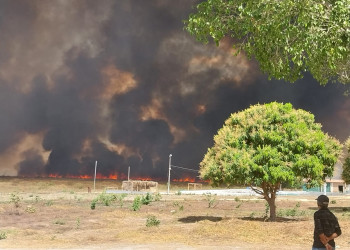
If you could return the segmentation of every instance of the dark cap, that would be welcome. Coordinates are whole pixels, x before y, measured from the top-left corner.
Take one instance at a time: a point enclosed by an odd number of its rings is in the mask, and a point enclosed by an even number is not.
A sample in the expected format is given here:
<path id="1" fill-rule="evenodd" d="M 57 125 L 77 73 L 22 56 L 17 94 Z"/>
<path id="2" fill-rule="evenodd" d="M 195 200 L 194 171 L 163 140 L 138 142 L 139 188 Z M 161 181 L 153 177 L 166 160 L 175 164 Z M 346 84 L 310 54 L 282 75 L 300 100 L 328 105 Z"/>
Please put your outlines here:
<path id="1" fill-rule="evenodd" d="M 329 198 L 325 195 L 321 195 L 316 199 L 318 203 L 318 204 L 323 205 L 328 205 L 329 203 Z"/>

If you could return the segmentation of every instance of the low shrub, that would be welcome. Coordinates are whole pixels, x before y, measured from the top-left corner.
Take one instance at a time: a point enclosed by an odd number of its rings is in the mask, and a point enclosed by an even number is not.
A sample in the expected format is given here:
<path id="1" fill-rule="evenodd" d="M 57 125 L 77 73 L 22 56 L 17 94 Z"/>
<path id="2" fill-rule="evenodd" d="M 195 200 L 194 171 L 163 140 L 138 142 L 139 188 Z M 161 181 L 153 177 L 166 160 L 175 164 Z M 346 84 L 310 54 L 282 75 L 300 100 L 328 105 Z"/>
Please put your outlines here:
<path id="1" fill-rule="evenodd" d="M 10 195 L 10 202 L 14 204 L 15 208 L 21 207 L 20 206 L 20 202 L 22 199 L 18 194 L 12 193 Z"/>
<path id="2" fill-rule="evenodd" d="M 116 201 L 118 202 L 120 207 L 122 207 L 124 203 L 123 202 L 124 198 L 128 195 L 126 194 L 122 194 L 118 195 L 112 194 L 106 194 L 104 191 L 103 193 L 99 195 L 99 196 L 92 200 L 90 207 L 92 210 L 95 209 L 97 204 L 100 203 L 106 206 L 110 206 L 112 203 L 112 202 Z"/>
<path id="3" fill-rule="evenodd" d="M 277 216 L 282 217 L 286 216 L 289 217 L 304 216 L 306 215 L 306 211 L 304 210 L 300 210 L 300 202 L 298 202 L 295 206 L 294 208 L 288 209 L 282 209 L 277 211 Z"/>
<path id="4" fill-rule="evenodd" d="M 58 219 L 54 221 L 54 224 L 60 225 L 64 225 L 65 223 L 66 222 L 60 219 Z"/>
<path id="5" fill-rule="evenodd" d="M 90 207 L 93 211 L 96 207 L 97 199 L 93 199 L 95 200 L 92 200 Z"/>
<path id="6" fill-rule="evenodd" d="M 53 201 L 49 200 L 44 204 L 47 206 L 52 206 L 53 205 Z"/>
<path id="7" fill-rule="evenodd" d="M 160 193 L 156 193 L 154 196 L 154 201 L 160 201 L 161 199 L 162 198 Z"/>
<path id="8" fill-rule="evenodd" d="M 27 206 L 25 210 L 27 213 L 35 213 L 36 212 L 36 208 L 31 206 Z"/>
<path id="9" fill-rule="evenodd" d="M 160 224 L 160 220 L 157 219 L 156 216 L 152 215 L 147 217 L 146 225 L 147 227 L 158 226 Z"/>
<path id="10" fill-rule="evenodd" d="M 136 196 L 134 199 L 131 207 L 133 211 L 138 211 L 141 207 L 142 203 L 141 198 L 140 196 Z"/>
<path id="11" fill-rule="evenodd" d="M 8 238 L 7 237 L 7 236 L 6 232 L 0 232 L 0 240 Z"/>
<path id="12" fill-rule="evenodd" d="M 216 199 L 216 194 L 214 195 L 210 193 L 206 193 L 208 194 L 204 194 L 208 202 L 208 206 L 209 208 L 214 207 L 217 205 L 216 202 L 217 204 Z"/>
<path id="13" fill-rule="evenodd" d="M 142 196 L 141 201 L 143 205 L 147 205 L 151 203 L 153 200 L 153 198 L 151 194 L 149 193 L 147 193 L 146 196 Z"/>

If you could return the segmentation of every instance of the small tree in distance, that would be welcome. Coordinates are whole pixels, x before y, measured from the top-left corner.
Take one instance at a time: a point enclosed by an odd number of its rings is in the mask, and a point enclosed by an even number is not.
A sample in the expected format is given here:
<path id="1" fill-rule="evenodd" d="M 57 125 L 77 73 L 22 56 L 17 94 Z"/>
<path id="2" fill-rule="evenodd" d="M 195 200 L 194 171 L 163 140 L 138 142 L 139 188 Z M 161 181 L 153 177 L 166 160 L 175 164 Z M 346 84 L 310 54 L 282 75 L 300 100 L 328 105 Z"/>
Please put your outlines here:
<path id="1" fill-rule="evenodd" d="M 309 187 L 321 184 L 327 176 L 332 176 L 335 164 L 341 152 L 341 145 L 339 141 L 322 132 L 320 123 L 315 123 L 313 114 L 300 109 L 294 109 L 290 103 L 285 104 L 274 102 L 263 105 L 256 105 L 238 113 L 234 113 L 226 120 L 224 125 L 215 136 L 213 147 L 209 148 L 200 165 L 200 172 L 201 178 L 210 180 L 212 185 L 216 186 L 222 183 L 248 185 L 257 193 L 263 196 L 270 206 L 270 221 L 276 221 L 276 210 L 275 199 L 281 183 L 287 183 L 292 184 L 302 178 L 306 180 Z"/>
<path id="2" fill-rule="evenodd" d="M 350 137 L 346 140 L 345 145 L 345 147 L 347 151 L 347 154 L 344 162 L 343 165 L 342 179 L 348 184 L 350 183 Z"/>

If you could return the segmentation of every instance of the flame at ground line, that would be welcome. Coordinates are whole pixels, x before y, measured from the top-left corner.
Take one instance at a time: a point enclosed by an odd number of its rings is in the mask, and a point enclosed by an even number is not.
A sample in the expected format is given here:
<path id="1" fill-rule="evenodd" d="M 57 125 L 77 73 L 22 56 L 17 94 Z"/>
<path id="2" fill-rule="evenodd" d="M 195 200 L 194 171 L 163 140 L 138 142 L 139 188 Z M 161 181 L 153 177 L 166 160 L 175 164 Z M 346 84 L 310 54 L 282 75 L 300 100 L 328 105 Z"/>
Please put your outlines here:
<path id="1" fill-rule="evenodd" d="M 93 179 L 94 177 L 95 176 L 85 175 L 67 175 L 53 174 L 49 174 L 48 177 L 51 178 L 63 178 L 80 179 Z M 109 179 L 114 180 L 123 179 L 127 179 L 127 177 L 123 174 L 111 174 L 107 176 L 100 174 L 96 174 L 96 179 Z"/>
<path id="2" fill-rule="evenodd" d="M 53 178 L 60 178 L 81 179 L 93 179 L 94 177 L 95 176 L 85 175 L 66 175 L 54 174 L 50 174 L 46 177 Z M 128 179 L 126 175 L 124 174 L 111 174 L 107 176 L 100 174 L 96 174 L 96 179 L 100 179 L 119 180 L 126 180 Z M 140 177 L 131 177 L 130 180 L 151 181 L 166 181 L 166 178 L 162 179 L 163 178 L 154 178 L 147 176 L 143 177 L 139 176 Z M 197 180 L 194 178 L 188 177 L 183 178 L 173 179 L 170 181 L 175 182 L 188 182 L 192 183 L 197 182 L 207 182 L 209 181 L 201 180 Z"/>

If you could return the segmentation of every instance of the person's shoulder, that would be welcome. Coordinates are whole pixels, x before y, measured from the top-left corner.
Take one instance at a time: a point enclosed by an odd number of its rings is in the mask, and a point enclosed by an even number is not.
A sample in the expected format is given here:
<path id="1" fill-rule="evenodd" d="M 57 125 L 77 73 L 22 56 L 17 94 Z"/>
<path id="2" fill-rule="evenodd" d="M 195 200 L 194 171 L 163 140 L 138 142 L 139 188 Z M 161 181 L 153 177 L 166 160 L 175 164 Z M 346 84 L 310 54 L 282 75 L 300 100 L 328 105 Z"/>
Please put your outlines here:
<path id="1" fill-rule="evenodd" d="M 335 214 L 331 211 L 329 209 L 329 213 L 332 214 L 330 215 L 336 218 Z"/>

